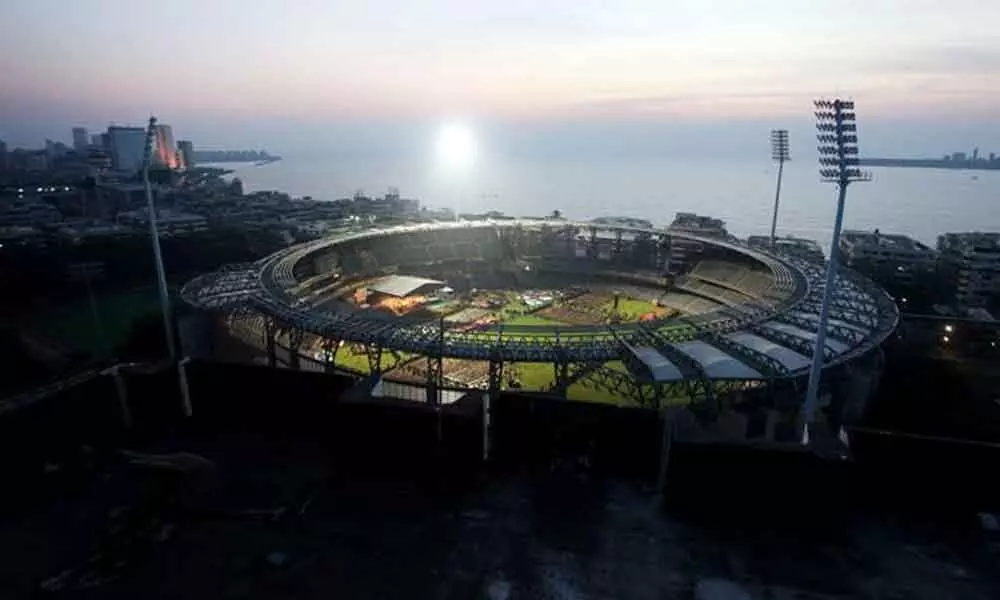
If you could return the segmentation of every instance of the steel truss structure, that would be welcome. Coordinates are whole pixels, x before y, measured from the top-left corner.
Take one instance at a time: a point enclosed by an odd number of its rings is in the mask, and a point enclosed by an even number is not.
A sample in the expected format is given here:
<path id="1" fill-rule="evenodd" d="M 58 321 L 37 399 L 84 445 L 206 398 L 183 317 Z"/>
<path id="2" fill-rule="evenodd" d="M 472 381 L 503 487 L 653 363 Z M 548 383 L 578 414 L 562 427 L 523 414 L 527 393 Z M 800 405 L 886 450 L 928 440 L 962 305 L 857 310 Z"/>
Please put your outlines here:
<path id="1" fill-rule="evenodd" d="M 287 248 L 256 263 L 233 265 L 190 281 L 182 290 L 182 299 L 198 309 L 263 319 L 262 336 L 269 363 L 332 372 L 342 342 L 364 348 L 373 382 L 385 372 L 384 357 L 393 356 L 393 367 L 405 356 L 425 361 L 427 400 L 435 403 L 444 387 L 442 360 L 459 359 L 488 362 L 487 388 L 499 391 L 508 364 L 526 362 L 552 364 L 554 383 L 548 391 L 562 396 L 574 382 L 609 390 L 652 407 L 679 396 L 710 407 L 720 395 L 741 390 L 749 395 L 760 390 L 798 389 L 798 380 L 808 373 L 807 357 L 812 355 L 824 282 L 824 265 L 752 249 L 733 239 L 710 238 L 675 232 L 560 220 L 522 219 L 408 225 L 349 233 Z M 497 325 L 472 331 L 440 320 L 417 319 L 310 302 L 308 277 L 323 278 L 314 266 L 316 257 L 349 255 L 348 248 L 374 249 L 419 235 L 446 243 L 469 233 L 516 240 L 535 235 L 564 258 L 579 258 L 592 273 L 623 273 L 636 261 L 648 266 L 646 279 L 658 277 L 670 260 L 671 248 L 678 240 L 769 275 L 769 288 L 752 292 L 740 288 L 739 281 L 701 277 L 713 287 L 695 292 L 719 304 L 719 308 L 705 313 L 633 323 L 552 327 Z M 897 325 L 898 311 L 892 299 L 872 281 L 843 268 L 836 278 L 824 353 L 827 367 L 842 364 L 876 349 Z M 381 263 L 366 249 L 358 272 L 368 276 L 395 270 L 395 265 Z M 324 360 L 299 355 L 304 335 L 319 338 Z M 606 367 L 613 360 L 625 364 L 627 372 Z"/>

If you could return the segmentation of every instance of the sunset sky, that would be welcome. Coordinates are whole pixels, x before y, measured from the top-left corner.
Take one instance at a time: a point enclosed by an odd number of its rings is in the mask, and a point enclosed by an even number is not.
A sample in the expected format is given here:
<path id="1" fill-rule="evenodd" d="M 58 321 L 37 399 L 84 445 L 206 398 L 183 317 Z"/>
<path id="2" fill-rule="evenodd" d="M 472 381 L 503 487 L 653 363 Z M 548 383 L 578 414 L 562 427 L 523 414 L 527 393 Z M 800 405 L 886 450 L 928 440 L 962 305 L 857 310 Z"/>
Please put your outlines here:
<path id="1" fill-rule="evenodd" d="M 109 0 L 0 0 L 0 139 L 26 144 L 59 134 L 77 122 L 97 129 L 112 121 L 140 121 L 152 111 L 173 124 L 180 137 L 206 136 L 225 143 L 318 127 L 418 127 L 420 123 L 458 116 L 486 122 L 544 127 L 580 123 L 635 127 L 637 123 L 707 125 L 808 120 L 812 97 L 837 94 L 854 97 L 875 132 L 911 128 L 911 140 L 921 120 L 954 135 L 956 144 L 980 130 L 996 134 L 1000 80 L 1000 3 L 917 0 L 844 0 L 838 3 L 797 0 L 500 1 L 216 0 L 153 2 Z"/>

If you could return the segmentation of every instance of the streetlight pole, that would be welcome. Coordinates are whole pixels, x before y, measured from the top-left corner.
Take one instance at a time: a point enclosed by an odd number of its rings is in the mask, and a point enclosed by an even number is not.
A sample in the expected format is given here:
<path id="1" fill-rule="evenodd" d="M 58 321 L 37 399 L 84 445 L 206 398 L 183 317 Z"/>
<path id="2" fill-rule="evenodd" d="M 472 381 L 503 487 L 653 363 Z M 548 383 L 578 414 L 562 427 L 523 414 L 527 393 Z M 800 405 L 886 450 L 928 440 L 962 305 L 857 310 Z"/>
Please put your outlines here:
<path id="1" fill-rule="evenodd" d="M 775 251 L 776 245 L 776 227 L 777 223 L 784 162 L 790 160 L 788 131 L 784 129 L 776 129 L 771 131 L 771 137 L 772 157 L 778 164 L 778 170 L 772 222 L 770 235 L 771 249 Z"/>
<path id="2" fill-rule="evenodd" d="M 155 265 L 160 303 L 168 353 L 171 362 L 176 362 L 177 358 L 172 324 L 170 303 L 162 257 L 157 224 L 157 215 L 149 177 L 152 148 L 155 139 L 156 129 L 156 118 L 151 115 L 147 128 L 143 161 L 142 166 L 142 175 L 147 205 L 149 227 Z"/>
<path id="3" fill-rule="evenodd" d="M 804 420 L 804 441 L 808 442 L 808 427 L 813 420 L 818 398 L 818 393 L 823 363 L 830 304 L 832 299 L 838 267 L 839 244 L 848 185 L 854 181 L 870 181 L 870 174 L 859 169 L 857 128 L 855 122 L 854 101 L 837 100 L 817 100 L 814 104 L 816 109 L 818 149 L 821 181 L 838 184 L 838 202 L 818 324 L 815 344 L 803 412 Z"/>

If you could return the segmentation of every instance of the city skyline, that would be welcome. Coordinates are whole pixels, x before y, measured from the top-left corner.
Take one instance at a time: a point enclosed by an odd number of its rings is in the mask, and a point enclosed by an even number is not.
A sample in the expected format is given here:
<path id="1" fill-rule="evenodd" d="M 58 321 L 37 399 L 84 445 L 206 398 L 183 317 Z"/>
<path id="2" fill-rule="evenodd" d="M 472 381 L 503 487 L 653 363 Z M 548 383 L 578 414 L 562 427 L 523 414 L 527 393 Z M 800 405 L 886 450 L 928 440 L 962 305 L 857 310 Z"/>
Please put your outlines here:
<path id="1" fill-rule="evenodd" d="M 0 136 L 13 146 L 53 136 L 67 124 L 99 127 L 113 121 L 143 121 L 151 112 L 168 117 L 190 137 L 215 145 L 263 145 L 285 149 L 290 142 L 319 146 L 309 132 L 332 131 L 351 144 L 353 137 L 398 140 L 442 119 L 461 117 L 498 129 L 516 128 L 535 135 L 587 127 L 630 138 L 651 125 L 667 131 L 699 127 L 720 140 L 750 131 L 768 122 L 806 130 L 811 98 L 828 94 L 850 94 L 864 107 L 866 139 L 881 154 L 916 145 L 925 153 L 947 147 L 987 146 L 1000 131 L 991 107 L 1000 94 L 1000 46 L 991 28 L 1000 20 L 1000 6 L 974 3 L 958 9 L 936 2 L 879 0 L 811 6 L 787 0 L 760 2 L 628 2 L 612 11 L 593 1 L 548 3 L 421 3 L 375 2 L 362 5 L 308 1 L 243 10 L 243 3 L 174 1 L 149 12 L 143 7 L 115 0 L 68 4 L 41 1 L 4 6 L 0 52 L 22 58 L 2 64 L 4 80 L 10 82 L 0 93 Z M 151 17 L 164 35 L 148 36 Z M 881 134 L 898 133 L 898 142 Z"/>

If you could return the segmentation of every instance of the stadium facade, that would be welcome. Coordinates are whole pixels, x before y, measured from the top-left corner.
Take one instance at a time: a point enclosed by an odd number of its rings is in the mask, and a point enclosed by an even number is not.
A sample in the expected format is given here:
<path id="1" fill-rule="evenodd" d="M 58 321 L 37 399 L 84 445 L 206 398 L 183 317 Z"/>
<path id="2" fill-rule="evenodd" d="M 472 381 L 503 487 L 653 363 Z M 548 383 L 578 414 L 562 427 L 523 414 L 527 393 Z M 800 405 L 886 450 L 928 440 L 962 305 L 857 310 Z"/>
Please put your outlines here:
<path id="1" fill-rule="evenodd" d="M 203 332 L 238 340 L 272 366 L 355 374 L 366 391 L 435 403 L 492 393 L 524 391 L 645 408 L 684 407 L 702 437 L 791 441 L 800 434 L 799 410 L 815 338 L 824 281 L 822 263 L 755 250 L 736 240 L 672 231 L 566 220 L 501 219 L 409 225 L 347 233 L 287 248 L 256 263 L 235 265 L 190 281 L 181 296 L 215 325 L 186 328 L 186 353 L 217 353 L 221 345 Z M 869 280 L 846 268 L 838 274 L 826 341 L 822 420 L 830 432 L 859 417 L 877 387 L 881 364 L 880 344 L 895 330 L 899 314 L 891 297 Z M 409 306 L 441 306 L 442 310 L 388 311 L 366 304 L 365 286 L 389 286 L 385 278 L 393 275 L 445 283 L 458 298 L 477 298 L 481 289 L 558 289 L 559 300 L 542 295 L 538 303 L 548 311 L 594 311 L 594 304 L 572 299 L 597 290 L 614 299 L 592 323 L 542 318 L 489 319 L 489 304 L 459 304 L 435 296 L 414 298 Z M 640 318 L 618 318 L 619 295 L 656 307 Z M 670 260 L 674 249 L 700 246 L 700 255 L 680 269 Z"/>

